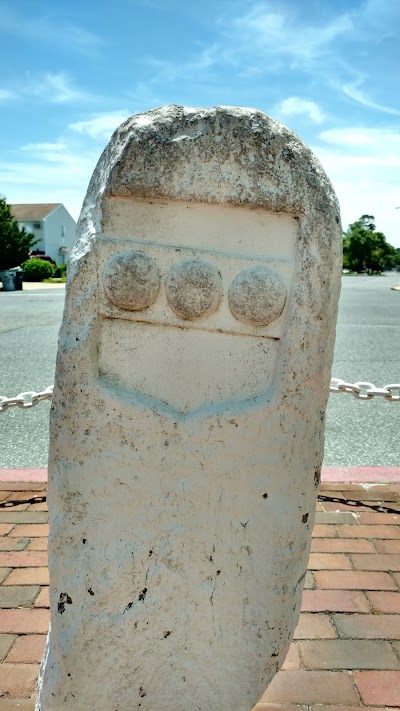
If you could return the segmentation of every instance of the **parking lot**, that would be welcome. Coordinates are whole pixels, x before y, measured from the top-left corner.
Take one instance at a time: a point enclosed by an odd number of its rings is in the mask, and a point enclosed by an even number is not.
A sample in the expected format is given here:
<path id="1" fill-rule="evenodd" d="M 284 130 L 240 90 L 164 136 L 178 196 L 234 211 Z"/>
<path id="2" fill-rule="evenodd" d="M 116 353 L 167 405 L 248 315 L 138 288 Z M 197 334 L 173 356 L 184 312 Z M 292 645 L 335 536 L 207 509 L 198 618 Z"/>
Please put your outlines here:
<path id="1" fill-rule="evenodd" d="M 400 381 L 400 293 L 389 288 L 400 281 L 398 273 L 380 277 L 343 277 L 334 361 L 332 375 L 350 381 L 371 381 L 379 386 Z M 61 321 L 64 299 L 64 287 L 60 285 L 49 288 L 37 284 L 36 288 L 18 292 L 0 293 L 0 394 L 10 396 L 26 390 L 40 391 L 53 382 L 59 325 Z M 357 400 L 350 395 L 330 395 L 327 417 L 326 443 L 324 463 L 328 465 L 357 466 L 395 466 L 399 464 L 399 439 L 400 403 L 387 403 L 381 398 L 366 402 Z M 0 467 L 43 467 L 47 465 L 49 403 L 43 403 L 26 412 L 15 408 L 0 416 Z"/>

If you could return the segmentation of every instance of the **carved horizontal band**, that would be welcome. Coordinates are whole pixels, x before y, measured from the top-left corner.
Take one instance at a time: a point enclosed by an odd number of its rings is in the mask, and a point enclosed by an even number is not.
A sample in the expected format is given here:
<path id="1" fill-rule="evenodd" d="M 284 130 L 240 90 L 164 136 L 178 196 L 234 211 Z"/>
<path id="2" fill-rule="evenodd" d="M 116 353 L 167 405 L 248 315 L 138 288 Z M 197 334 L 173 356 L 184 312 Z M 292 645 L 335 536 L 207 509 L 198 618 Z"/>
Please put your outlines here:
<path id="1" fill-rule="evenodd" d="M 189 258 L 178 262 L 171 267 L 164 280 L 165 293 L 169 306 L 178 317 L 187 320 L 199 320 L 205 318 L 217 310 L 222 300 L 224 291 L 222 276 L 216 267 L 210 262 L 197 258 Z M 161 276 L 155 259 L 138 250 L 128 250 L 117 253 L 108 259 L 103 270 L 103 286 L 108 299 L 118 308 L 129 311 L 142 311 L 153 305 L 157 300 L 161 286 Z M 285 305 L 287 293 L 285 284 L 279 274 L 273 269 L 263 266 L 255 266 L 240 272 L 231 283 L 228 290 L 228 302 L 232 315 L 241 322 L 255 326 L 265 326 L 276 320 L 281 314 Z"/>

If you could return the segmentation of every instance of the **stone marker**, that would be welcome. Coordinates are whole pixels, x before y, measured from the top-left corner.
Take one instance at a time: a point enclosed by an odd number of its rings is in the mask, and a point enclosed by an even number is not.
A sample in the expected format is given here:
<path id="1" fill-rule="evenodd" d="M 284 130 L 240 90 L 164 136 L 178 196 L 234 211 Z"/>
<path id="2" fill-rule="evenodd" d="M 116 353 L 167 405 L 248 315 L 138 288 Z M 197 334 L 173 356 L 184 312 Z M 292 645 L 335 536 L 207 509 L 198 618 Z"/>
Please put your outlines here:
<path id="1" fill-rule="evenodd" d="M 323 448 L 324 413 L 327 401 L 341 268 L 341 235 L 338 205 L 331 186 L 317 160 L 293 133 L 258 110 L 236 108 L 192 109 L 170 106 L 132 117 L 117 130 L 95 169 L 80 217 L 77 239 L 69 265 L 67 298 L 60 336 L 52 414 L 49 474 L 51 630 L 41 674 L 37 707 L 41 711 L 250 711 L 283 662 L 297 620 L 307 562 Z"/>

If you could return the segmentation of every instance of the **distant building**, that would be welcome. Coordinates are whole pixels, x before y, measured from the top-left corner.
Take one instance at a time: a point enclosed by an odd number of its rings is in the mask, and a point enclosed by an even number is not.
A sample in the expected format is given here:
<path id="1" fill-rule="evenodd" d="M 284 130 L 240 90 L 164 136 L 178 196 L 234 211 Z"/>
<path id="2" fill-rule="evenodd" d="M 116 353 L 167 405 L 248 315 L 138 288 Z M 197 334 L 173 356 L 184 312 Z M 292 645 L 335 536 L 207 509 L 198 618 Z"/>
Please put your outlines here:
<path id="1" fill-rule="evenodd" d="M 26 231 L 33 234 L 35 238 L 39 240 L 34 247 L 35 250 L 42 250 L 47 255 L 51 257 L 58 263 L 63 263 L 67 261 L 75 239 L 76 223 L 62 203 L 48 203 L 46 204 L 11 204 L 10 207 L 13 217 L 18 223 L 20 227 L 25 227 Z"/>

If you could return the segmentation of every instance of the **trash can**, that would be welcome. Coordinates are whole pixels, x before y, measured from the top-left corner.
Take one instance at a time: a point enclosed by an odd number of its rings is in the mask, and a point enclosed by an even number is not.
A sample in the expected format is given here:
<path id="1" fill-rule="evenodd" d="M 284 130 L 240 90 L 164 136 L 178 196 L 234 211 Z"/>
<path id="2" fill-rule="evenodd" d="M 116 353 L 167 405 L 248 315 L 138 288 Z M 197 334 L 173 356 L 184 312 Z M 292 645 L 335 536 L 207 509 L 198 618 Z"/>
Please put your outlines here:
<path id="1" fill-rule="evenodd" d="M 24 273 L 22 269 L 20 268 L 16 268 L 18 269 L 13 270 L 15 279 L 15 290 L 23 290 L 23 279 Z"/>
<path id="2" fill-rule="evenodd" d="M 3 291 L 12 291 L 16 290 L 15 283 L 15 272 L 11 270 L 2 270 L 0 273 L 0 278 L 2 282 L 3 287 Z"/>

